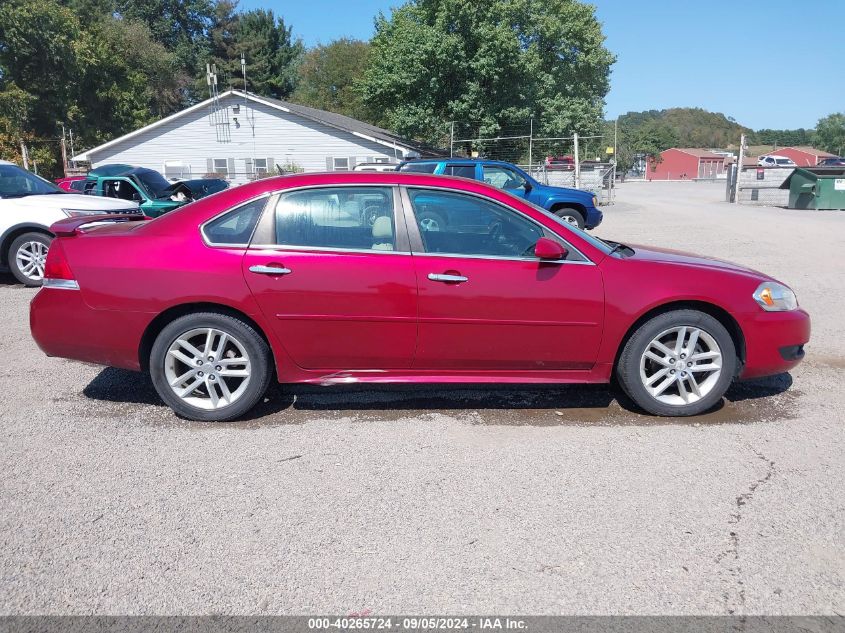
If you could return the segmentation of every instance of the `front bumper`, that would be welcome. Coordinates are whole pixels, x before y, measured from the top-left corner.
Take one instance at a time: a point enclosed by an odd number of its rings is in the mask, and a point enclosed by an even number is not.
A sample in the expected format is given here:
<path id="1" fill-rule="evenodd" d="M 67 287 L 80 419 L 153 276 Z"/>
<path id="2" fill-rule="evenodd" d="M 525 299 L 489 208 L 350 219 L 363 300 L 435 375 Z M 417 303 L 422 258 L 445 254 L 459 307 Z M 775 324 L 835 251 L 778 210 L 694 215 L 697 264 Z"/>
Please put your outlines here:
<path id="1" fill-rule="evenodd" d="M 588 206 L 585 210 L 585 228 L 592 229 L 600 225 L 603 219 L 603 213 L 596 207 Z"/>
<path id="2" fill-rule="evenodd" d="M 756 378 L 786 372 L 798 365 L 804 357 L 804 345 L 809 341 L 811 330 L 810 316 L 803 309 L 785 312 L 758 312 L 741 315 L 739 319 L 745 340 L 745 363 L 740 375 L 741 379 Z"/>

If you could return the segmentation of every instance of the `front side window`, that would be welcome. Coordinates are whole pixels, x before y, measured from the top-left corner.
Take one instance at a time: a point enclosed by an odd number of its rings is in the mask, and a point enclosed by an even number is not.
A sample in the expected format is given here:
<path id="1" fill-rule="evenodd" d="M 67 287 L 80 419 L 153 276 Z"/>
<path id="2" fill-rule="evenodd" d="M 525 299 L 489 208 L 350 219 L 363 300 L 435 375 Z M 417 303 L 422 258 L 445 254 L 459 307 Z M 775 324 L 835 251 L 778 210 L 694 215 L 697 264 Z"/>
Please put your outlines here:
<path id="1" fill-rule="evenodd" d="M 244 245 L 248 244 L 267 200 L 266 196 L 247 203 L 228 212 L 216 218 L 205 224 L 202 230 L 208 243 L 218 245 Z"/>
<path id="2" fill-rule="evenodd" d="M 525 186 L 526 182 L 525 178 L 517 172 L 507 167 L 488 165 L 483 166 L 483 180 L 487 183 L 499 188 L 508 190 L 521 188 Z"/>
<path id="3" fill-rule="evenodd" d="M 276 244 L 283 246 L 361 250 L 396 251 L 396 240 L 393 207 L 393 193 L 390 187 L 330 187 L 290 192 L 280 196 L 275 211 L 276 233 Z"/>
<path id="4" fill-rule="evenodd" d="M 136 186 L 128 180 L 105 180 L 103 186 L 106 197 L 138 202 L 142 200 L 142 196 Z"/>
<path id="5" fill-rule="evenodd" d="M 533 257 L 535 244 L 544 234 L 541 227 L 516 212 L 484 198 L 449 191 L 425 189 L 409 189 L 409 195 L 416 220 L 426 252 L 458 255 L 504 257 L 514 258 Z"/>

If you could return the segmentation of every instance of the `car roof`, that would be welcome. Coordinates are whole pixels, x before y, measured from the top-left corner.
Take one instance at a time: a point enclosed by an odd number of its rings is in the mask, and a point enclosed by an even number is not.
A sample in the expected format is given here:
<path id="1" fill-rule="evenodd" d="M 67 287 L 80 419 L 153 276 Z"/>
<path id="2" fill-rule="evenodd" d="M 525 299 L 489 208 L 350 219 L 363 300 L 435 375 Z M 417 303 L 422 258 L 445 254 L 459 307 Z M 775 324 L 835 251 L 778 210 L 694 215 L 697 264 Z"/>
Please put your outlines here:
<path id="1" fill-rule="evenodd" d="M 514 166 L 514 164 L 506 161 L 496 160 L 492 159 L 478 158 L 450 157 L 445 158 L 414 159 L 405 161 L 402 164 L 449 163 L 475 163 L 494 164 L 506 166 Z"/>

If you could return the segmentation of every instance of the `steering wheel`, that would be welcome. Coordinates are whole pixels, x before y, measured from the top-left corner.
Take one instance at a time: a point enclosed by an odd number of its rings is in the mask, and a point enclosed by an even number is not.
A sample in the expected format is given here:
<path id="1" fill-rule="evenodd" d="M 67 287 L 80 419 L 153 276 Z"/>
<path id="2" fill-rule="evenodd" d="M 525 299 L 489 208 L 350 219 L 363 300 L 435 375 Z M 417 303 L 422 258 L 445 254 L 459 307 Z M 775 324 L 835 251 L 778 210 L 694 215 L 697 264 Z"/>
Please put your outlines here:
<path id="1" fill-rule="evenodd" d="M 493 241 L 497 242 L 501 242 L 504 238 L 504 222 L 498 219 L 494 219 L 488 227 L 488 232 L 489 236 Z"/>

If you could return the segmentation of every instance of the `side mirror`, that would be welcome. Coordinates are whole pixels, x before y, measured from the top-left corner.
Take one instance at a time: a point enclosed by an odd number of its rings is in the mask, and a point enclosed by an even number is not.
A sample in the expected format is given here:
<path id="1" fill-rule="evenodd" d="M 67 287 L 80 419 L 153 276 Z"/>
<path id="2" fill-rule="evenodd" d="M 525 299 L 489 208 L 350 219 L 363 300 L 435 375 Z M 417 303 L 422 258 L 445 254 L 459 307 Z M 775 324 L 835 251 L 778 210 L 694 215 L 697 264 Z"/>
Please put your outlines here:
<path id="1" fill-rule="evenodd" d="M 567 249 L 557 242 L 548 238 L 542 237 L 537 240 L 534 251 L 535 256 L 542 260 L 560 260 L 565 259 L 568 254 Z"/>

